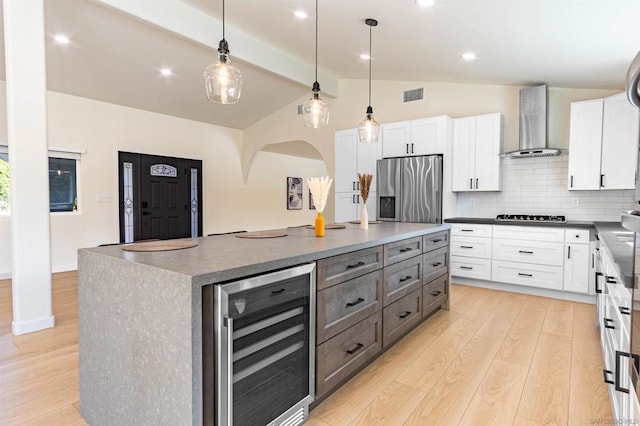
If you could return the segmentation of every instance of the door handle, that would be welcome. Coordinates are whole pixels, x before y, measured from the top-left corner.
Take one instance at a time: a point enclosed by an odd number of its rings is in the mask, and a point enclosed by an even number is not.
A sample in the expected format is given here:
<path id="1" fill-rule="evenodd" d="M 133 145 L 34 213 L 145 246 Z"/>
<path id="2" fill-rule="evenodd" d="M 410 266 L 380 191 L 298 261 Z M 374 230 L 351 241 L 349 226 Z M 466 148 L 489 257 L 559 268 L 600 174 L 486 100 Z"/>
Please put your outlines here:
<path id="1" fill-rule="evenodd" d="M 479 180 L 480 179 L 476 178 L 475 187 L 475 189 L 478 189 L 478 184 Z"/>

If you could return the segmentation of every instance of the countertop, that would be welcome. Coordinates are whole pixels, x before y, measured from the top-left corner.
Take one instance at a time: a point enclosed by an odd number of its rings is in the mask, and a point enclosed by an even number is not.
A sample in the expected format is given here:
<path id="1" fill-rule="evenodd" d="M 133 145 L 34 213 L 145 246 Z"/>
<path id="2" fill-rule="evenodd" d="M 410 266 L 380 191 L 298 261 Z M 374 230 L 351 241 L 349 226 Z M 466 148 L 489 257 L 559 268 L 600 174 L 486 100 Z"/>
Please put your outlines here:
<path id="1" fill-rule="evenodd" d="M 494 218 L 484 218 L 462 217 L 455 217 L 453 218 L 445 219 L 445 223 L 467 223 L 499 225 L 518 226 L 538 226 L 553 227 L 576 228 L 594 228 L 594 222 L 588 221 L 578 221 L 556 222 L 517 221 L 512 221 L 498 220 Z"/>
<path id="2" fill-rule="evenodd" d="M 314 230 L 303 227 L 287 228 L 288 236 L 279 238 L 257 239 L 241 239 L 232 234 L 197 238 L 198 247 L 179 250 L 156 252 L 131 252 L 122 250 L 122 246 L 111 246 L 81 249 L 80 251 L 86 251 L 124 260 L 130 262 L 192 277 L 192 283 L 201 285 L 222 282 L 291 266 L 404 239 L 449 229 L 449 224 L 439 224 L 386 222 L 381 224 L 370 224 L 368 230 L 361 230 L 357 224 L 347 224 L 345 229 L 327 229 L 324 237 L 315 237 Z"/>

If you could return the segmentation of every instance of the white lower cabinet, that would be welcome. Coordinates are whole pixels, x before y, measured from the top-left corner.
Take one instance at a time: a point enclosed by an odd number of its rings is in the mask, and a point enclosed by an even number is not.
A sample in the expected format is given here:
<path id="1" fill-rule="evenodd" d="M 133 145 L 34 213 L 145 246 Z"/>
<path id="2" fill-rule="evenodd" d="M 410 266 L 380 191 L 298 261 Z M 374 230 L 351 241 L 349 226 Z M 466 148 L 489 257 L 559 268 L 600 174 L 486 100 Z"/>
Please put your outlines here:
<path id="1" fill-rule="evenodd" d="M 522 285 L 555 290 L 562 290 L 563 268 L 560 266 L 551 266 L 507 261 L 493 260 L 492 265 L 492 276 L 494 281 L 499 282 Z"/>
<path id="2" fill-rule="evenodd" d="M 574 244 L 565 244 L 564 283 L 563 290 L 580 293 L 589 293 L 589 281 L 591 268 L 589 267 L 591 255 L 591 246 L 588 244 Z"/>
<path id="3" fill-rule="evenodd" d="M 476 258 L 457 256 L 450 256 L 450 263 L 451 275 L 455 276 L 478 279 L 485 280 L 491 279 L 491 260 L 489 259 Z"/>

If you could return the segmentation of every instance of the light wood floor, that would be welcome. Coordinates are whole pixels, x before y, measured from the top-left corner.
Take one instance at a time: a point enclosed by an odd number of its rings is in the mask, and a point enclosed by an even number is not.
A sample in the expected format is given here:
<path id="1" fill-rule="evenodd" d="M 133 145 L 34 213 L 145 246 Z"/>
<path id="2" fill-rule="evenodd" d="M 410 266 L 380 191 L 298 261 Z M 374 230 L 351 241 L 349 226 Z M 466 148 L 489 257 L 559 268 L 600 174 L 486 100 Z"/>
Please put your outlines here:
<path id="1" fill-rule="evenodd" d="M 594 327 L 594 306 L 453 284 L 451 311 L 439 311 L 312 411 L 308 426 L 364 425 L 567 425 L 607 424 L 613 421 L 607 391 L 602 378 L 602 359 L 597 332 Z M 54 274 L 53 293 L 56 328 L 19 336 L 11 335 L 11 281 L 0 281 L 0 425 L 85 425 L 79 414 L 77 279 L 76 273 Z"/>

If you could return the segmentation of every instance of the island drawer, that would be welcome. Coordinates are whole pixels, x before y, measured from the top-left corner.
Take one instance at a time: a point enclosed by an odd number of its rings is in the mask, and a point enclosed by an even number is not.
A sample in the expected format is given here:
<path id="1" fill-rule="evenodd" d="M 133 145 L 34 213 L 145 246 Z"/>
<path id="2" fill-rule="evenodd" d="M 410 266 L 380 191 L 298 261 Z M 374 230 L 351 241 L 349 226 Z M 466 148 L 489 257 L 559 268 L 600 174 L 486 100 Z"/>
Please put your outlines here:
<path id="1" fill-rule="evenodd" d="M 425 318 L 437 307 L 445 303 L 448 296 L 448 284 L 449 278 L 447 274 L 437 278 L 424 286 L 423 287 L 423 318 Z"/>
<path id="2" fill-rule="evenodd" d="M 325 289 L 317 292 L 317 344 L 321 343 L 352 326 L 382 308 L 382 292 L 383 284 L 382 271 L 379 270 Z"/>
<path id="3" fill-rule="evenodd" d="M 423 254 L 423 282 L 427 283 L 435 278 L 448 272 L 448 247 L 445 247 Z"/>
<path id="4" fill-rule="evenodd" d="M 428 252 L 439 248 L 447 246 L 449 242 L 449 231 L 440 232 L 423 236 L 423 242 L 424 252 Z"/>
<path id="5" fill-rule="evenodd" d="M 418 324 L 422 318 L 422 289 L 419 289 L 383 309 L 383 347 L 388 347 L 393 343 Z"/>
<path id="6" fill-rule="evenodd" d="M 417 237 L 383 245 L 384 247 L 384 265 L 387 266 L 398 262 L 422 254 L 422 237 Z"/>
<path id="7" fill-rule="evenodd" d="M 381 310 L 372 315 L 317 347 L 316 368 L 316 399 L 321 397 L 347 379 L 365 365 L 382 350 L 381 337 L 382 321 Z"/>
<path id="8" fill-rule="evenodd" d="M 382 268 L 383 262 L 383 245 L 371 248 L 357 251 L 319 260 L 317 263 L 317 289 L 320 290 L 357 277 Z"/>
<path id="9" fill-rule="evenodd" d="M 400 299 L 410 293 L 422 287 L 422 258 L 418 256 L 392 265 L 384 268 L 384 279 L 383 302 L 383 307 Z"/>

